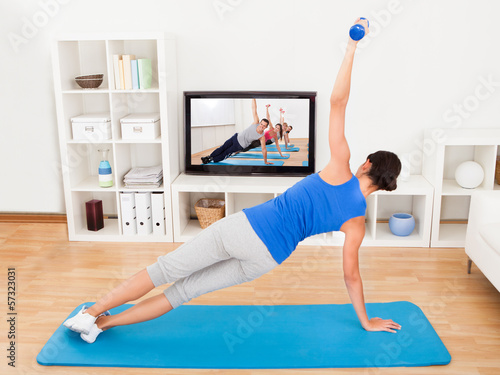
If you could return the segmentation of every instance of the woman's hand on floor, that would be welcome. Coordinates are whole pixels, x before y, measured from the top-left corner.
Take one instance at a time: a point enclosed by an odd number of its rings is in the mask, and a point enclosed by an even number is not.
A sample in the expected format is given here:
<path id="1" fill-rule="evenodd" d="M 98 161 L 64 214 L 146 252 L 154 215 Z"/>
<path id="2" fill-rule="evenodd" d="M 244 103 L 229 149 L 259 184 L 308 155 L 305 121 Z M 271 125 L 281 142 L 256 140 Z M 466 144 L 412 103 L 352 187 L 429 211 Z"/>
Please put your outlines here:
<path id="1" fill-rule="evenodd" d="M 389 332 L 396 333 L 396 330 L 400 330 L 402 326 L 390 319 L 385 320 L 377 317 L 369 320 L 366 326 L 362 328 L 368 331 L 384 331 Z"/>

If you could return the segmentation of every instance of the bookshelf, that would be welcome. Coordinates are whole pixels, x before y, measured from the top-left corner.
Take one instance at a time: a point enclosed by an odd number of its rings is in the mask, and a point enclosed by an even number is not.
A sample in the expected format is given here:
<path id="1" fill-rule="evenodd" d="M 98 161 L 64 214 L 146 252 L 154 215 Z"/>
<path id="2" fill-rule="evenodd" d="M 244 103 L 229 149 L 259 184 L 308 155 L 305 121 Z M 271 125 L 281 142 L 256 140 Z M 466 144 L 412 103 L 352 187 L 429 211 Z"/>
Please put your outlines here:
<path id="1" fill-rule="evenodd" d="M 428 129 L 425 134 L 425 143 L 429 149 L 424 151 L 423 168 L 423 175 L 435 186 L 435 196 L 433 209 L 431 247 L 464 247 L 469 213 L 471 194 L 477 190 L 496 190 L 500 187 L 495 181 L 495 167 L 497 156 L 500 152 L 500 129 Z M 484 173 L 484 179 L 481 185 L 474 189 L 465 189 L 458 185 L 454 176 L 456 168 L 464 161 L 475 161 L 482 166 Z"/>
<path id="2" fill-rule="evenodd" d="M 174 38 L 161 32 L 134 33 L 80 33 L 60 35 L 55 40 L 52 51 L 54 84 L 60 147 L 61 162 L 68 226 L 69 239 L 79 241 L 114 241 L 173 242 L 171 195 L 171 184 L 179 173 L 179 142 L 177 108 L 176 55 Z M 165 218 L 165 234 L 123 235 L 121 221 L 120 192 L 164 192 Z M 150 59 L 153 73 L 151 88 L 139 90 L 127 90 L 115 89 L 113 56 L 117 55 L 133 54 L 137 57 Z M 150 140 L 122 140 L 120 119 L 131 113 L 160 113 L 161 136 Z M 84 114 L 109 113 L 111 121 L 111 138 L 97 141 L 73 140 L 71 118 Z M 163 185 L 155 189 L 128 189 L 123 186 L 123 177 L 132 167 L 163 165 Z M 102 199 L 106 227 L 96 232 L 87 231 L 86 225 L 85 202 L 92 199 Z M 100 188 L 98 182 L 98 171 L 100 156 L 98 150 L 103 148 L 110 149 L 108 157 L 113 173 L 113 187 Z M 74 80 L 77 75 L 104 73 L 103 85 L 96 89 L 81 89 Z"/>

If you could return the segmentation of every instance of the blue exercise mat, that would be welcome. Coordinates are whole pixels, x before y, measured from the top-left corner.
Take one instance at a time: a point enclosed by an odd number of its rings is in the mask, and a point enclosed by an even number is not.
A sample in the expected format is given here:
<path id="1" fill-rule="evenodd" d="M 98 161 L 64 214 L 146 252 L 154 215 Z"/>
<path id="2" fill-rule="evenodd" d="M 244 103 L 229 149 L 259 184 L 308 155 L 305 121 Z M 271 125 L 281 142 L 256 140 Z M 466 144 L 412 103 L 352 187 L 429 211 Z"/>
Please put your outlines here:
<path id="1" fill-rule="evenodd" d="M 292 147 L 287 149 L 286 150 L 284 146 L 282 147 L 280 146 L 281 151 L 284 152 L 297 152 L 301 149 L 297 147 Z M 274 145 L 270 145 L 272 146 L 266 146 L 267 151 L 272 152 L 278 152 L 277 147 Z M 258 147 L 250 150 L 251 151 L 262 151 L 262 147 Z"/>
<path id="2" fill-rule="evenodd" d="M 61 325 L 38 354 L 37 360 L 40 365 L 113 367 L 236 369 L 383 367 L 445 365 L 451 361 L 450 354 L 421 310 L 414 304 L 407 302 L 366 304 L 369 317 L 391 318 L 402 325 L 402 329 L 396 333 L 380 332 L 367 332 L 361 327 L 352 305 L 205 306 L 201 305 L 184 305 L 155 320 L 127 326 L 117 327 L 101 333 L 94 344 L 87 344 L 77 334 Z M 125 305 L 111 310 L 111 314 L 117 314 L 133 305 Z M 80 309 L 80 305 L 69 316 L 75 315 Z"/>
<path id="3" fill-rule="evenodd" d="M 235 155 L 232 155 L 231 158 L 246 158 L 263 159 L 263 155 L 260 153 L 251 153 L 246 152 L 242 153 L 239 153 Z M 288 159 L 290 156 L 290 154 L 283 154 L 283 158 L 278 154 L 267 154 L 267 158 L 270 159 Z"/>
<path id="4" fill-rule="evenodd" d="M 205 165 L 238 165 L 259 166 L 264 166 L 266 165 L 263 160 L 246 160 L 230 158 L 227 158 L 220 162 L 215 162 Z M 271 165 L 278 166 L 283 166 L 284 162 L 278 160 L 274 160 L 270 163 L 274 163 Z"/>

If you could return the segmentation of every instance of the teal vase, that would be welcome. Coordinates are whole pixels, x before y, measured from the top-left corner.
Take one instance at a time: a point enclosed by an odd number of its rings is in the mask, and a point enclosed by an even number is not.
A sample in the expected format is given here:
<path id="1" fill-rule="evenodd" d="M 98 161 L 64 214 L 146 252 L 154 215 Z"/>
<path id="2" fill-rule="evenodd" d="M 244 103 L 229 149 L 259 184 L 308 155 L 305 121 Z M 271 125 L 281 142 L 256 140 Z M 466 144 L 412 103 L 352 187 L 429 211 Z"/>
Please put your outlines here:
<path id="1" fill-rule="evenodd" d="M 107 149 L 105 150 L 100 150 L 98 151 L 103 153 L 101 162 L 100 160 L 99 169 L 99 186 L 105 188 L 114 186 L 113 185 L 113 181 L 111 165 L 107 159 L 107 154 L 109 150 Z"/>

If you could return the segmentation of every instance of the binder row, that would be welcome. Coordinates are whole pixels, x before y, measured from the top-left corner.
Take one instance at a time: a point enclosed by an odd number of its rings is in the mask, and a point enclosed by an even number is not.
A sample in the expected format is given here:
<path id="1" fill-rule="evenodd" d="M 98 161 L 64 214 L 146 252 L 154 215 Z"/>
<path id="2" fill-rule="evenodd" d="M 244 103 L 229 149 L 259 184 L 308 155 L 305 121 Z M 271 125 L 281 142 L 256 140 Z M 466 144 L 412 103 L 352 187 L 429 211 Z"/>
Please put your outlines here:
<path id="1" fill-rule="evenodd" d="M 148 235 L 152 233 L 155 235 L 165 235 L 164 193 L 154 192 L 122 192 L 120 195 L 120 200 L 122 216 L 122 225 L 123 235 Z"/>

